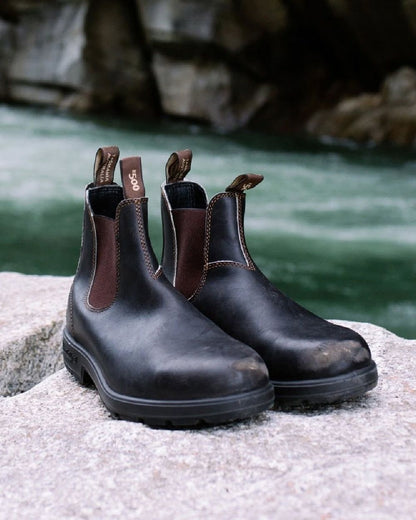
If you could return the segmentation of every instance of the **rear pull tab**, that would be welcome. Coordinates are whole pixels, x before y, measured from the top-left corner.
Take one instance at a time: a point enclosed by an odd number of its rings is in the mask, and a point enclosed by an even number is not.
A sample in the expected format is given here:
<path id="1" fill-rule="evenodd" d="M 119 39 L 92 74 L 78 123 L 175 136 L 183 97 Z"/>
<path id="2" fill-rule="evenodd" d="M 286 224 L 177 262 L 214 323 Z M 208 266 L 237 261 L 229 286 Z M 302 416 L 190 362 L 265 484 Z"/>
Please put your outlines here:
<path id="1" fill-rule="evenodd" d="M 176 152 L 172 153 L 168 160 L 166 164 L 166 183 L 172 183 L 182 181 L 191 169 L 192 157 L 192 152 L 190 149 L 186 149 Z"/>
<path id="2" fill-rule="evenodd" d="M 94 166 L 94 186 L 101 186 L 111 184 L 113 181 L 115 168 L 120 154 L 118 146 L 111 146 L 99 148 L 96 154 Z"/>
<path id="3" fill-rule="evenodd" d="M 122 181 L 124 196 L 127 199 L 145 197 L 145 189 L 143 181 L 141 159 L 139 156 L 123 158 L 120 162 L 121 177 Z"/>
<path id="4" fill-rule="evenodd" d="M 243 192 L 246 190 L 253 188 L 259 184 L 264 179 L 263 175 L 255 174 L 241 174 L 226 188 L 226 192 Z"/>

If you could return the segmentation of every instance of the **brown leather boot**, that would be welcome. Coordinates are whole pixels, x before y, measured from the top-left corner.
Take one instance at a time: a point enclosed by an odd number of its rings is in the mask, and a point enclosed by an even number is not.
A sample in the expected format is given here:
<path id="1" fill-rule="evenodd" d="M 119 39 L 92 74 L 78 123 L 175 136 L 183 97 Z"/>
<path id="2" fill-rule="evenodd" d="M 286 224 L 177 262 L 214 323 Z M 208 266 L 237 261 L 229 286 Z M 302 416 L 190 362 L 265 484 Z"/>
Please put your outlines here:
<path id="1" fill-rule="evenodd" d="M 121 161 L 122 187 L 112 181 L 119 153 L 115 146 L 98 150 L 93 183 L 86 187 L 82 246 L 78 268 L 70 293 L 63 342 L 63 354 L 66 367 L 82 384 L 93 381 L 103 401 L 113 416 L 133 420 L 141 420 L 151 425 L 174 426 L 221 423 L 254 415 L 272 406 L 274 395 L 266 368 L 259 355 L 246 345 L 225 334 L 176 291 L 165 277 L 152 250 L 147 229 L 147 200 L 143 183 L 140 157 L 130 157 Z"/>
<path id="2" fill-rule="evenodd" d="M 204 314 L 231 336 L 249 345 L 259 353 L 266 363 L 278 402 L 286 404 L 311 403 L 328 403 L 362 395 L 377 385 L 377 369 L 367 344 L 361 336 L 350 329 L 332 324 L 306 310 L 275 288 L 258 269 L 247 250 L 244 234 L 245 191 L 254 187 L 263 180 L 263 176 L 253 174 L 241 175 L 223 192 L 216 195 L 208 202 L 205 191 L 199 184 L 184 180 L 191 167 L 192 154 L 190 149 L 171 154 L 166 167 L 166 182 L 162 186 L 162 213 L 164 240 L 162 267 L 166 275 L 176 288 Z"/>

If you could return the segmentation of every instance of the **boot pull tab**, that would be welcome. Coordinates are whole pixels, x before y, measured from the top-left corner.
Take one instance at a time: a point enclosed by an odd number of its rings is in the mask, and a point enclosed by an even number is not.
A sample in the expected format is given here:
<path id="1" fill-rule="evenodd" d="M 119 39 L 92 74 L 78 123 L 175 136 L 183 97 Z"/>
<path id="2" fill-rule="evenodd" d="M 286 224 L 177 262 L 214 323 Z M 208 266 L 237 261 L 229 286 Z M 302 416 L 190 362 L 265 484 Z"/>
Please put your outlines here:
<path id="1" fill-rule="evenodd" d="M 190 149 L 186 149 L 176 152 L 172 153 L 168 160 L 166 164 L 166 183 L 172 183 L 182 181 L 191 169 L 192 157 L 192 152 Z"/>
<path id="2" fill-rule="evenodd" d="M 120 168 L 124 197 L 127 199 L 145 197 L 145 189 L 143 181 L 141 159 L 139 156 L 123 158 L 120 162 Z"/>
<path id="3" fill-rule="evenodd" d="M 246 190 L 253 188 L 259 184 L 264 179 L 263 175 L 255 174 L 242 174 L 235 178 L 235 180 L 226 188 L 226 192 L 243 192 Z"/>
<path id="4" fill-rule="evenodd" d="M 113 182 L 115 168 L 120 154 L 118 146 L 110 146 L 108 147 L 103 147 L 98 149 L 95 157 L 93 177 L 95 186 L 102 186 L 114 183 Z"/>

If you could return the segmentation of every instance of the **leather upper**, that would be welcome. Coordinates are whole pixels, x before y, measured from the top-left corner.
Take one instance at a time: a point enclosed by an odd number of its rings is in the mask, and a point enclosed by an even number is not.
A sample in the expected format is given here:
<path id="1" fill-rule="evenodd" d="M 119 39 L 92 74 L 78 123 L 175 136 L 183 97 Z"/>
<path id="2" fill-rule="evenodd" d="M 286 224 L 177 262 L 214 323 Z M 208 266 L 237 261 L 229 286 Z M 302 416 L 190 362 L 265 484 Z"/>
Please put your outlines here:
<path id="1" fill-rule="evenodd" d="M 150 244 L 147 228 L 147 198 L 125 199 L 119 186 L 111 184 L 99 187 L 89 186 L 86 191 L 82 246 L 79 264 L 70 295 L 67 314 L 67 329 L 72 338 L 86 349 L 101 367 L 106 380 L 113 390 L 121 394 L 149 399 L 197 399 L 221 397 L 258 389 L 268 384 L 268 372 L 259 355 L 246 345 L 230 337 L 205 317 L 171 286 L 159 266 Z M 114 235 L 116 266 L 115 294 L 99 309 L 91 304 L 90 296 L 97 270 L 100 235 L 95 222 L 97 214 L 114 220 Z"/>
<path id="2" fill-rule="evenodd" d="M 338 376 L 368 366 L 371 361 L 371 354 L 367 344 L 361 336 L 350 329 L 333 324 L 313 314 L 275 288 L 257 268 L 248 252 L 244 236 L 244 218 L 245 194 L 240 191 L 228 191 L 215 196 L 206 207 L 204 253 L 204 262 L 201 276 L 195 285 L 190 299 L 197 308 L 230 335 L 249 345 L 257 351 L 265 361 L 269 371 L 271 380 L 296 381 L 318 379 Z M 180 231 L 169 226 L 174 226 L 169 213 L 178 208 L 173 195 L 174 189 L 182 190 L 181 182 L 162 186 L 163 199 L 162 208 L 166 249 Z M 178 252 L 175 244 L 174 253 L 166 252 L 163 258 L 163 266 L 173 284 L 178 276 L 177 267 L 172 260 Z M 194 182 L 197 191 L 202 188 Z"/>

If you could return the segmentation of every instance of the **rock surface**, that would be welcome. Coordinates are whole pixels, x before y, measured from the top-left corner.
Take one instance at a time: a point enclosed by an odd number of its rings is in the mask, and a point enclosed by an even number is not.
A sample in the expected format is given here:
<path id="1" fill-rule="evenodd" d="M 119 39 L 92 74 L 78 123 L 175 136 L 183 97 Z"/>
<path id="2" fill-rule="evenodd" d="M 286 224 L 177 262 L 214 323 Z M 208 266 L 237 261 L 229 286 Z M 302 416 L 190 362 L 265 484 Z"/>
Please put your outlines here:
<path id="1" fill-rule="evenodd" d="M 312 3 L 305 0 L 219 0 L 208 2 L 194 0 L 1 0 L 0 5 L 0 100 L 44 104 L 82 111 L 114 111 L 143 116 L 166 115 L 200 121 L 228 130 L 246 126 L 282 132 L 303 130 L 313 114 L 333 106 L 343 99 L 364 92 L 375 92 L 386 76 L 404 65 L 416 67 L 416 0 L 379 0 L 374 10 L 365 3 L 349 0 L 321 0 Z M 364 118 L 354 133 L 373 136 L 379 126 L 385 140 L 408 144 L 412 142 L 414 116 L 403 111 L 393 114 L 383 130 L 384 118 L 380 116 L 375 123 Z M 406 127 L 400 134 L 389 130 L 389 124 Z"/>
<path id="2" fill-rule="evenodd" d="M 198 430 L 157 430 L 140 424 L 110 419 L 94 388 L 82 388 L 63 368 L 24 394 L 0 398 L 1 441 L 0 446 L 0 518 L 66 519 L 155 518 L 161 519 L 228 518 L 330 519 L 357 520 L 371 518 L 382 520 L 414 518 L 416 501 L 416 341 L 402 339 L 377 326 L 361 323 L 338 322 L 352 327 L 367 338 L 379 367 L 380 385 L 363 398 L 337 405 L 316 408 L 269 411 L 254 419 L 232 425 Z M 49 327 L 61 319 L 70 280 L 2 273 L 2 294 L 6 301 L 18 295 L 14 315 L 2 315 L 2 334 L 8 322 L 13 322 L 16 336 L 26 334 L 30 328 Z M 37 295 L 36 304 L 28 304 L 18 290 L 20 286 Z M 47 300 L 55 301 L 55 319 L 50 304 Z"/>
<path id="3" fill-rule="evenodd" d="M 401 145 L 416 144 L 416 70 L 409 68 L 403 68 L 386 78 L 379 93 L 375 94 L 361 94 L 360 96 L 343 100 L 333 109 L 319 112 L 311 118 L 308 124 L 309 132 L 316 135 L 327 135 L 333 137 L 364 142 L 382 143 L 389 142 Z"/>
<path id="4" fill-rule="evenodd" d="M 61 351 L 62 331 L 65 315 L 65 307 L 70 285 L 72 278 L 47 276 L 29 276 L 16 273 L 0 272 L 0 395 L 7 396 L 28 390 L 47 376 L 55 372 L 63 366 Z"/>
<path id="5" fill-rule="evenodd" d="M 7 92 L 2 96 L 13 101 L 55 106 L 83 111 L 114 107 L 135 113 L 150 114 L 154 111 L 154 94 L 149 74 L 150 69 L 145 59 L 135 7 L 126 2 L 114 2 L 110 0 L 63 0 L 56 2 L 50 1 L 9 2 L 16 7 L 17 22 L 9 24 L 9 30 L 12 34 L 12 38 L 0 28 L 0 43 L 5 40 L 11 48 L 6 61 L 0 54 L 0 71 L 3 66 L 3 89 Z"/>

